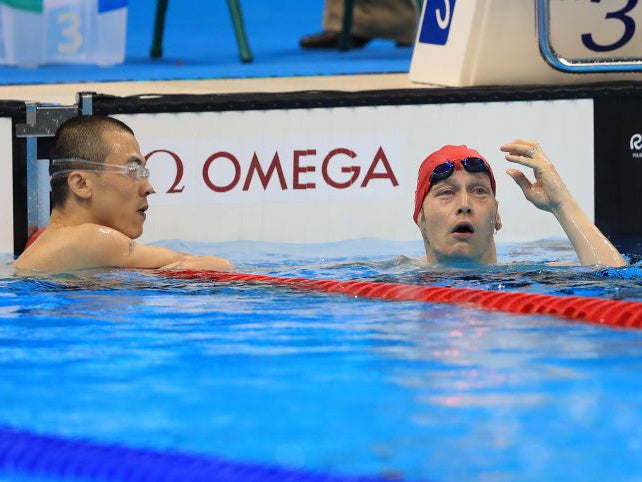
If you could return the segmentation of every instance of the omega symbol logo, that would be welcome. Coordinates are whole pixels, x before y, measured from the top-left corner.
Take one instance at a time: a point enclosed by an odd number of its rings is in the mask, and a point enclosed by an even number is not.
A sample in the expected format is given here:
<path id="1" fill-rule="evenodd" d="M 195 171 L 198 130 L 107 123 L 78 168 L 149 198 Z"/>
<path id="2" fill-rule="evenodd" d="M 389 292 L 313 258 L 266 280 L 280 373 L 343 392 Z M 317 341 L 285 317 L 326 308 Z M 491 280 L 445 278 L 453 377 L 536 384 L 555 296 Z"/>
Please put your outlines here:
<path id="1" fill-rule="evenodd" d="M 638 133 L 636 133 L 631 137 L 630 142 L 630 148 L 632 151 L 635 150 L 642 150 L 642 134 Z"/>

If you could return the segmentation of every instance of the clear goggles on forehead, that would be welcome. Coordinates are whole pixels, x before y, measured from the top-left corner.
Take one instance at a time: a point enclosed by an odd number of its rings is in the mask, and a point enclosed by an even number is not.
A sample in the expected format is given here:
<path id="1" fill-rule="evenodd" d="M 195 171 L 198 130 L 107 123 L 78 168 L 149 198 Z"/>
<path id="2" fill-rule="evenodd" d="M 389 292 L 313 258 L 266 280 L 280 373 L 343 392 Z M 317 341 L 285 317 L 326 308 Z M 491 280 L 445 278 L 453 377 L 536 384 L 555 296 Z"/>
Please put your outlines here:
<path id="1" fill-rule="evenodd" d="M 67 175 L 75 170 L 80 170 L 88 172 L 114 172 L 122 174 L 135 180 L 139 180 L 148 178 L 150 173 L 149 169 L 137 162 L 132 161 L 123 165 L 119 165 L 96 162 L 78 158 L 63 158 L 61 159 L 53 159 L 51 163 L 50 172 L 50 179 L 52 180 Z M 62 168 L 58 170 L 55 168 Z"/>

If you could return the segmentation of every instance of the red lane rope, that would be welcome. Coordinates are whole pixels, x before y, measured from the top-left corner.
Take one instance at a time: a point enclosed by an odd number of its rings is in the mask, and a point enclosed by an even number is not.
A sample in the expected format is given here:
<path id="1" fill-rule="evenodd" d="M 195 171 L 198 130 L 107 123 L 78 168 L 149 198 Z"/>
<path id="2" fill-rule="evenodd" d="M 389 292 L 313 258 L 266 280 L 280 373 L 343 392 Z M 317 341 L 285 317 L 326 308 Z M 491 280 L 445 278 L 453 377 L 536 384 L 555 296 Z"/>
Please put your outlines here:
<path id="1" fill-rule="evenodd" d="M 285 286 L 299 289 L 338 293 L 360 297 L 407 301 L 419 301 L 460 305 L 519 314 L 532 314 L 551 315 L 567 319 L 623 327 L 642 328 L 642 303 L 577 296 L 564 297 L 549 295 L 514 292 L 504 292 L 480 289 L 437 287 L 391 283 L 360 281 L 342 281 L 279 277 L 238 273 L 227 273 L 212 271 L 198 271 L 178 270 L 166 273 L 171 277 L 185 279 L 209 280 L 220 282 L 244 282 Z"/>

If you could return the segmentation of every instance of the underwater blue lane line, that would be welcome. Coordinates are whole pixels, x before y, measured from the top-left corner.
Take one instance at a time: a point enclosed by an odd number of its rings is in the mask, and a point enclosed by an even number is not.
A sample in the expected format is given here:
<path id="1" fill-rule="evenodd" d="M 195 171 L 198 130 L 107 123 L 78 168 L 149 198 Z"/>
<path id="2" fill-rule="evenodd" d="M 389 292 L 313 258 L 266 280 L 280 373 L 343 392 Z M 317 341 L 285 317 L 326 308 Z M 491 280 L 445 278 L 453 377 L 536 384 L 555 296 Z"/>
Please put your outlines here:
<path id="1" fill-rule="evenodd" d="M 256 464 L 234 462 L 216 458 L 176 452 L 167 452 L 95 443 L 89 441 L 36 434 L 29 431 L 0 426 L 0 474 L 15 474 L 25 476 L 42 477 L 66 480 L 160 482 L 260 482 L 264 481 L 285 482 L 289 481 L 316 482 L 383 482 L 390 479 L 356 476 L 337 476 Z"/>

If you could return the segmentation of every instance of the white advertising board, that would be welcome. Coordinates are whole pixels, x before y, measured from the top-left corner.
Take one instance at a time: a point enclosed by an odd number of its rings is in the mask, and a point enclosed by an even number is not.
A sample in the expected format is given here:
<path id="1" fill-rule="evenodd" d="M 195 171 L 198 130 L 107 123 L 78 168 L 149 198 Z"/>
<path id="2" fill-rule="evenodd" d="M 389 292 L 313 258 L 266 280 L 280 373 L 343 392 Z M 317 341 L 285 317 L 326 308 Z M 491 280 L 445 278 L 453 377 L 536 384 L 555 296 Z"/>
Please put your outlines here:
<path id="1" fill-rule="evenodd" d="M 396 240 L 421 239 L 412 217 L 417 169 L 424 157 L 445 144 L 465 144 L 480 151 L 491 163 L 497 179 L 497 196 L 504 227 L 498 234 L 498 241 L 521 241 L 564 236 L 552 215 L 538 210 L 524 199 L 521 191 L 503 171 L 509 167 L 498 146 L 519 137 L 539 141 L 588 215 L 593 218 L 593 104 L 591 100 L 562 100 L 556 101 L 450 104 L 167 114 L 137 114 L 117 116 L 134 129 L 148 163 L 156 193 L 151 198 L 143 242 L 177 239 L 208 242 L 238 240 L 282 242 L 325 242 L 368 237 Z"/>
<path id="2" fill-rule="evenodd" d="M 2 174 L 0 178 L 0 205 L 5 206 L 0 211 L 0 253 L 13 253 L 14 246 L 13 245 L 13 176 L 12 160 L 13 156 L 12 143 L 12 125 L 11 118 L 0 118 L 0 167 Z"/>

